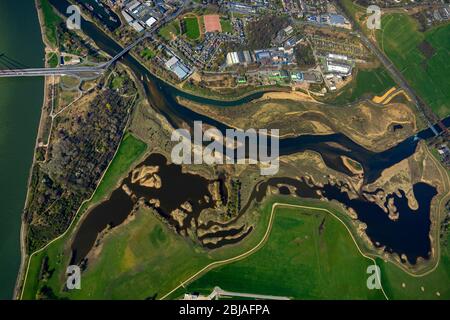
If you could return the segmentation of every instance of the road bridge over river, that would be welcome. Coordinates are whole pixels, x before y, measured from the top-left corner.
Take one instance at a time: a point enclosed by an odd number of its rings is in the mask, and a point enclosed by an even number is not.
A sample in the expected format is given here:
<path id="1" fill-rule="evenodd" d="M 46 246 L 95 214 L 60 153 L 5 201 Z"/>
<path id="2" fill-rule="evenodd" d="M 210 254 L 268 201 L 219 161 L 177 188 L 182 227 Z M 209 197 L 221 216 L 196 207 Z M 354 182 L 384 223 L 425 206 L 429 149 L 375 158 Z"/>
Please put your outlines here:
<path id="1" fill-rule="evenodd" d="M 0 77 L 30 77 L 41 76 L 64 75 L 80 76 L 84 75 L 101 74 L 138 44 L 145 39 L 151 36 L 150 32 L 145 34 L 123 49 L 107 62 L 92 66 L 70 66 L 51 68 L 35 68 L 13 69 L 0 70 Z"/>

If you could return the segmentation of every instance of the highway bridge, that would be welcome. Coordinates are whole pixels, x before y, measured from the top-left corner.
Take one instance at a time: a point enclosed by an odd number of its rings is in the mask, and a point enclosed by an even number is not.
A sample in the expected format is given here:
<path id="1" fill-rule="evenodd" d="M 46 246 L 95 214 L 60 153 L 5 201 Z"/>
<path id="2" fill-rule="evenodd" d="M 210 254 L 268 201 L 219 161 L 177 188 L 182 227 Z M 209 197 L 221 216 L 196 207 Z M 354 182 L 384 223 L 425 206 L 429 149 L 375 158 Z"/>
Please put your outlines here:
<path id="1" fill-rule="evenodd" d="M 152 33 L 158 29 L 161 26 L 176 18 L 184 9 L 188 7 L 188 0 L 183 0 L 183 5 L 181 6 L 174 12 L 168 16 L 162 19 L 150 29 L 141 37 L 129 45 L 107 62 L 93 66 L 66 66 L 54 68 L 48 68 L 12 69 L 0 70 L 0 77 L 33 77 L 40 76 L 63 75 L 81 76 L 84 75 L 90 76 L 100 74 L 102 73 L 144 39 L 151 37 Z"/>
<path id="2" fill-rule="evenodd" d="M 145 34 L 126 47 L 116 55 L 110 60 L 104 63 L 99 64 L 94 66 L 66 66 L 54 68 L 36 68 L 18 69 L 14 69 L 0 70 L 0 77 L 33 77 L 40 76 L 63 75 L 81 76 L 84 75 L 95 75 L 103 73 L 105 71 L 113 64 L 138 44 L 145 39 L 151 36 L 150 32 Z"/>

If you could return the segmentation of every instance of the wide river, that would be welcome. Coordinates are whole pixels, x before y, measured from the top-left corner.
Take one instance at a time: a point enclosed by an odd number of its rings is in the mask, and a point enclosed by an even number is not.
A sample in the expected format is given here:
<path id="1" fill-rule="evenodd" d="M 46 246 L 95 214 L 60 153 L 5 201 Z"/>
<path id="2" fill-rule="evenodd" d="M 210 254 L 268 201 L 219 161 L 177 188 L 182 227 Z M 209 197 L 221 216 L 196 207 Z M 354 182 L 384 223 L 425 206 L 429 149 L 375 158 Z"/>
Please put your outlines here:
<path id="1" fill-rule="evenodd" d="M 0 299 L 11 299 L 20 263 L 20 234 L 21 216 L 26 195 L 27 181 L 31 164 L 42 103 L 43 95 L 43 78 L 0 78 L 0 214 Z M 40 32 L 37 14 L 33 0 L 0 0 L 0 70 L 9 67 L 26 65 L 35 67 L 43 66 L 44 49 Z"/>

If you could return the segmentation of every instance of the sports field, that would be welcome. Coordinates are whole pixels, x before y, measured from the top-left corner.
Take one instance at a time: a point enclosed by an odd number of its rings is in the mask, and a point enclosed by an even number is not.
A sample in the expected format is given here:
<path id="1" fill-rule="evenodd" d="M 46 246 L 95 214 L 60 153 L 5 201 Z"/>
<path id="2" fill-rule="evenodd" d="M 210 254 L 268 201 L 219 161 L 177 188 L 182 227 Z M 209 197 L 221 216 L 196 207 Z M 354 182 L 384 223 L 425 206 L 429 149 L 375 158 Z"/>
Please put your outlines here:
<path id="1" fill-rule="evenodd" d="M 219 15 L 204 15 L 203 18 L 204 20 L 205 32 L 222 32 L 222 29 L 220 17 Z"/>
<path id="2" fill-rule="evenodd" d="M 405 14 L 396 13 L 382 16 L 382 29 L 376 33 L 377 41 L 380 47 L 407 79 L 410 84 L 416 91 L 430 106 L 440 118 L 450 115 L 450 24 L 433 28 L 423 33 L 419 31 L 417 22 L 411 17 Z"/>
<path id="3" fill-rule="evenodd" d="M 198 39 L 200 36 L 200 28 L 198 20 L 199 19 L 195 16 L 188 16 L 190 17 L 185 17 L 183 18 L 186 30 L 185 30 L 187 38 L 194 40 Z"/>

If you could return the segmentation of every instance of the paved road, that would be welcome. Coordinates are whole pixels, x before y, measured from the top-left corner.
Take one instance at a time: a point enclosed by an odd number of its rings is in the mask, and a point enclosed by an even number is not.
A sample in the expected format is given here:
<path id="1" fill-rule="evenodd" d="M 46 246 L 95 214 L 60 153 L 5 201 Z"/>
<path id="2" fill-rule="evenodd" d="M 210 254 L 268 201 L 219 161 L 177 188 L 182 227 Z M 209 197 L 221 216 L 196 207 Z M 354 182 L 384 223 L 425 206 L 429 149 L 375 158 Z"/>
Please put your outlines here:
<path id="1" fill-rule="evenodd" d="M 0 70 L 0 77 L 29 77 L 40 76 L 63 75 L 77 75 L 89 73 L 99 74 L 103 72 L 104 68 L 102 66 L 84 67 L 80 67 L 74 66 L 72 67 L 48 68 L 19 69 L 5 70 Z"/>
<path id="2" fill-rule="evenodd" d="M 223 290 L 219 287 L 215 287 L 213 291 L 208 297 L 211 301 L 212 300 L 217 297 L 221 296 L 238 297 L 257 299 L 264 300 L 291 300 L 287 297 L 281 296 L 266 295 L 256 294 L 246 293 L 234 292 Z"/>
<path id="3" fill-rule="evenodd" d="M 110 60 L 104 63 L 93 66 L 71 66 L 52 68 L 38 68 L 20 69 L 16 69 L 0 70 L 0 77 L 29 77 L 40 76 L 63 75 L 71 75 L 94 74 L 101 74 L 106 70 L 114 63 L 138 44 L 145 39 L 151 36 L 151 32 L 146 32 L 143 36 L 139 38 L 125 48 Z"/>

